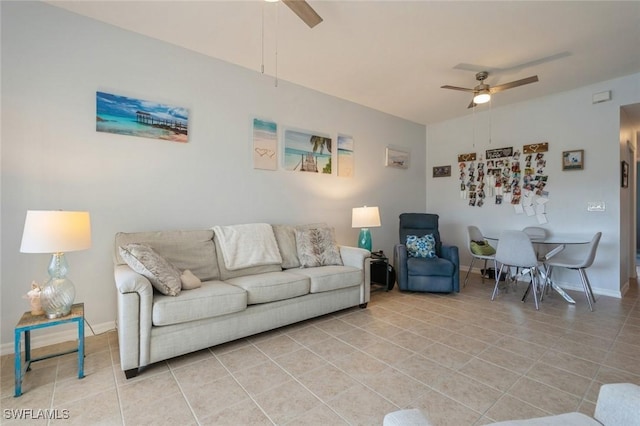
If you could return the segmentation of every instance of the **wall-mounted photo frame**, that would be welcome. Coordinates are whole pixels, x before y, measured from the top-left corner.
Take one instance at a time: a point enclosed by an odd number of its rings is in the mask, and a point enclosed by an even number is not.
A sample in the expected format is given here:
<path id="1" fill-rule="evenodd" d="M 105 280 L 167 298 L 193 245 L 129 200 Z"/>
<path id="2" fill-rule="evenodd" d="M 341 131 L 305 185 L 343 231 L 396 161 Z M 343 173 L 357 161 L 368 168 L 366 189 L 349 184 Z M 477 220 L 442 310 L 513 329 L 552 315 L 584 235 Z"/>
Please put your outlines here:
<path id="1" fill-rule="evenodd" d="M 626 188 L 628 187 L 629 169 L 629 163 L 625 161 L 621 161 L 621 187 Z"/>
<path id="2" fill-rule="evenodd" d="M 386 150 L 385 162 L 385 166 L 390 167 L 406 169 L 409 167 L 409 153 L 392 147 L 387 147 Z"/>
<path id="3" fill-rule="evenodd" d="M 433 167 L 433 176 L 434 178 L 441 177 L 450 177 L 451 175 L 451 167 L 452 166 L 449 165 L 445 166 L 437 166 Z"/>
<path id="4" fill-rule="evenodd" d="M 563 151 L 562 156 L 562 170 L 582 170 L 584 167 L 584 150 L 572 150 L 570 151 Z"/>

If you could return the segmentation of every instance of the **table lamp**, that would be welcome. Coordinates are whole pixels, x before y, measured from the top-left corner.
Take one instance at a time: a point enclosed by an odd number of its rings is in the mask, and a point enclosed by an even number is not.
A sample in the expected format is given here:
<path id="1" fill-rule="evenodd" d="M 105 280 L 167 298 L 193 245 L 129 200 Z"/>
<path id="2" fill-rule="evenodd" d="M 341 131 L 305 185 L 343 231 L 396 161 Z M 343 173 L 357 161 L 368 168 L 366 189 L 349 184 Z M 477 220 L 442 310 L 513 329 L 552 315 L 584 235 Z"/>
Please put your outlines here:
<path id="1" fill-rule="evenodd" d="M 40 294 L 43 309 L 47 318 L 58 318 L 69 314 L 75 297 L 75 288 L 71 280 L 66 277 L 68 266 L 64 253 L 88 249 L 91 245 L 90 212 L 64 211 L 27 211 L 20 251 L 24 253 L 51 253 L 52 257 L 48 269 L 50 279 L 44 284 Z"/>
<path id="2" fill-rule="evenodd" d="M 372 250 L 372 241 L 369 229 L 371 227 L 380 227 L 381 225 L 379 211 L 378 207 L 369 207 L 365 206 L 352 209 L 352 228 L 361 228 L 358 241 L 358 247 L 366 249 L 370 251 Z"/>

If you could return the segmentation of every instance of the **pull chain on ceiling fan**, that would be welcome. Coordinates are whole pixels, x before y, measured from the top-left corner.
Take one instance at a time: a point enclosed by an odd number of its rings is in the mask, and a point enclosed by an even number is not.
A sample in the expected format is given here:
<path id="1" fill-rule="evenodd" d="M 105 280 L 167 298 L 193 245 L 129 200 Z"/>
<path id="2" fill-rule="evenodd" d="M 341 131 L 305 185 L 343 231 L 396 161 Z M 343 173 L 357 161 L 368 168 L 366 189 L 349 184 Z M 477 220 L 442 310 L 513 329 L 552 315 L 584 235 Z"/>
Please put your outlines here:
<path id="1" fill-rule="evenodd" d="M 492 94 L 527 84 L 539 81 L 537 75 L 492 87 L 488 84 L 484 83 L 489 74 L 487 71 L 481 71 L 476 74 L 476 79 L 480 84 L 474 87 L 473 89 L 447 85 L 441 86 L 441 88 L 468 92 L 472 93 L 474 96 L 468 108 L 472 108 L 479 104 L 489 102 Z"/>

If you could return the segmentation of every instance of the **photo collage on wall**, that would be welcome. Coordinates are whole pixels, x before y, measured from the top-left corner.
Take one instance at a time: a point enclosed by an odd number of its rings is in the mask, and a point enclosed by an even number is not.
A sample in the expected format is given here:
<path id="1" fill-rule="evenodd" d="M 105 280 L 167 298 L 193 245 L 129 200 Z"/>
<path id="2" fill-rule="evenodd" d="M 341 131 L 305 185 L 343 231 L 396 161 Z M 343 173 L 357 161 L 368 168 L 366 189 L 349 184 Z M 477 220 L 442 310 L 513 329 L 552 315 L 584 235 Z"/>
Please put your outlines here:
<path id="1" fill-rule="evenodd" d="M 544 154 L 548 149 L 548 143 L 538 143 L 540 144 L 525 145 L 523 149 L 524 155 L 517 149 L 510 147 L 489 150 L 485 151 L 485 159 L 481 156 L 476 159 L 476 153 L 462 154 L 458 156 L 460 188 L 460 196 L 472 207 L 481 207 L 488 202 L 496 204 L 510 204 L 520 207 L 533 205 L 533 195 L 547 198 L 548 194 L 546 188 L 548 176 L 544 172 L 546 164 Z M 524 170 L 521 166 L 521 160 L 524 160 Z"/>

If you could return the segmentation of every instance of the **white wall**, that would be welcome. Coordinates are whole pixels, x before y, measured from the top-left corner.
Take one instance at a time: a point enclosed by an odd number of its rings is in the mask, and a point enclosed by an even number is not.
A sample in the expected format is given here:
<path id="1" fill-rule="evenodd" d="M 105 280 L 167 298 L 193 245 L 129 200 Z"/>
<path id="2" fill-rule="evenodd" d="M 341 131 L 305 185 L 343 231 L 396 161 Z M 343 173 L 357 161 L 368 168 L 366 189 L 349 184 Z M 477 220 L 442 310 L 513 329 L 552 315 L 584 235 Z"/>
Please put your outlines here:
<path id="1" fill-rule="evenodd" d="M 468 206 L 466 200 L 460 199 L 457 166 L 457 154 L 474 152 L 484 156 L 485 150 L 511 146 L 521 150 L 523 145 L 549 141 L 549 151 L 545 154 L 549 196 L 547 207 L 548 224 L 543 226 L 556 233 L 580 233 L 592 235 L 601 230 L 603 235 L 594 265 L 589 271 L 594 292 L 619 297 L 627 284 L 629 276 L 628 241 L 621 245 L 621 237 L 632 234 L 629 222 L 629 193 L 633 188 L 620 189 L 620 163 L 623 150 L 620 144 L 620 106 L 640 102 L 640 73 L 604 82 L 572 91 L 492 110 L 487 107 L 473 115 L 433 125 L 427 126 L 427 211 L 441 214 L 441 232 L 445 241 L 460 245 L 462 265 L 469 265 L 470 257 L 466 251 L 466 225 L 478 225 L 485 234 L 499 235 L 501 229 L 520 229 L 526 226 L 538 226 L 535 217 L 516 215 L 510 204 L 496 205 L 490 200 L 481 208 Z M 561 171 L 561 155 L 564 150 L 584 149 L 585 166 L 583 171 Z M 432 166 L 452 164 L 452 178 L 430 178 Z M 558 279 L 566 287 L 581 288 L 578 276 L 573 271 L 565 271 Z M 592 105 L 592 94 L 605 90 L 612 90 L 613 101 Z M 587 212 L 587 201 L 605 201 L 606 212 Z M 539 82 L 544 85 L 544 75 Z"/>
<path id="2" fill-rule="evenodd" d="M 90 250 L 68 254 L 72 278 L 76 284 L 78 301 L 84 301 L 88 321 L 99 328 L 111 327 L 117 314 L 111 255 L 115 232 L 208 227 L 213 225 L 254 222 L 285 223 L 327 222 L 336 228 L 338 243 L 355 245 L 358 231 L 350 228 L 351 208 L 367 204 L 380 206 L 383 227 L 372 229 L 374 248 L 390 252 L 397 239 L 397 217 L 404 211 L 425 211 L 425 127 L 282 81 L 276 89 L 272 78 L 79 16 L 42 3 L 2 2 L 2 67 L 1 308 L 3 349 L 11 349 L 13 327 L 29 303 L 21 297 L 28 291 L 32 280 L 44 281 L 49 255 L 20 254 L 19 247 L 27 209 L 89 210 L 91 214 L 94 244 Z M 252 169 L 251 119 L 254 115 L 274 120 L 280 125 L 327 133 L 335 138 L 338 132 L 355 137 L 355 177 L 347 178 L 280 171 L 262 171 Z M 186 107 L 190 110 L 189 143 L 185 144 L 95 132 L 95 92 L 99 90 Z M 389 143 L 411 151 L 411 167 L 407 170 L 384 168 L 385 148 Z"/>

